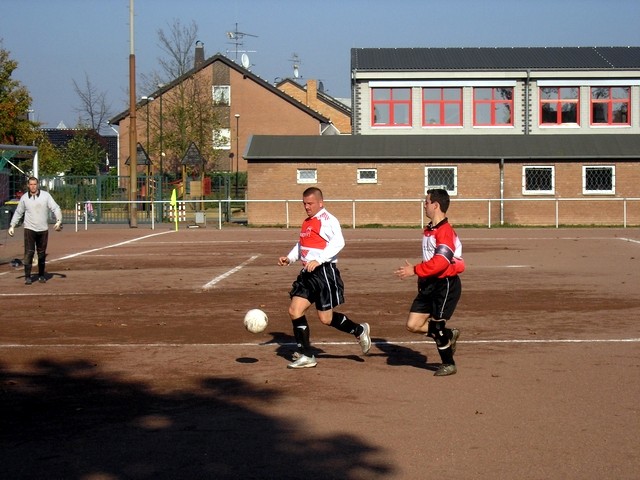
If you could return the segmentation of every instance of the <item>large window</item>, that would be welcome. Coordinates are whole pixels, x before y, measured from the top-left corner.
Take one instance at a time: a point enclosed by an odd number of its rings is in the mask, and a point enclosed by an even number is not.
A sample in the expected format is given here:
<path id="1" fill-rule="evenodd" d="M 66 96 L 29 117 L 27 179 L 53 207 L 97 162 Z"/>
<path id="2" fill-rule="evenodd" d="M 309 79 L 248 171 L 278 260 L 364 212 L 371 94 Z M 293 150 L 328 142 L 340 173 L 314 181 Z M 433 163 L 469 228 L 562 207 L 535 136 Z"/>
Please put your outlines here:
<path id="1" fill-rule="evenodd" d="M 544 125 L 579 124 L 579 87 L 540 87 L 540 123 Z"/>
<path id="2" fill-rule="evenodd" d="M 217 130 L 213 130 L 213 146 L 215 149 L 230 150 L 231 148 L 231 134 L 230 129 L 226 128 L 222 128 Z"/>
<path id="3" fill-rule="evenodd" d="M 447 190 L 450 195 L 457 195 L 457 167 L 447 167 L 440 166 L 436 167 L 425 167 L 425 196 L 428 189 L 441 188 Z"/>
<path id="4" fill-rule="evenodd" d="M 591 87 L 592 124 L 597 125 L 630 125 L 630 87 Z"/>
<path id="5" fill-rule="evenodd" d="M 215 105 L 230 106 L 230 85 L 215 85 L 212 87 L 213 99 Z"/>
<path id="6" fill-rule="evenodd" d="M 509 87 L 494 87 L 476 87 L 474 90 L 474 125 L 479 126 L 513 126 L 513 88 Z"/>
<path id="7" fill-rule="evenodd" d="M 423 126 L 462 126 L 462 88 L 428 88 L 423 88 L 423 116 L 422 118 Z"/>
<path id="8" fill-rule="evenodd" d="M 297 169 L 297 183 L 301 184 L 308 183 L 317 183 L 317 169 Z"/>
<path id="9" fill-rule="evenodd" d="M 583 166 L 583 194 L 615 194 L 615 166 Z"/>
<path id="10" fill-rule="evenodd" d="M 523 166 L 522 188 L 523 194 L 554 194 L 555 176 L 554 166 L 538 166 L 534 167 L 528 166 Z"/>
<path id="11" fill-rule="evenodd" d="M 372 125 L 377 126 L 411 126 L 411 88 L 374 88 L 371 90 L 372 96 Z"/>

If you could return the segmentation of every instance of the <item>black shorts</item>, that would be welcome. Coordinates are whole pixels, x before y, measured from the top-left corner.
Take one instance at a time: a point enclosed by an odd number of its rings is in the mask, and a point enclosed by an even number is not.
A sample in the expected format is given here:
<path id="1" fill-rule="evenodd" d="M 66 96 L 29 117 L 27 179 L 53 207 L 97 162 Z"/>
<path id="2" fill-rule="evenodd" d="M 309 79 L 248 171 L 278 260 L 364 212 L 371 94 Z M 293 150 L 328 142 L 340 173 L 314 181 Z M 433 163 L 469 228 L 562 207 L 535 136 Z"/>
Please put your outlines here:
<path id="1" fill-rule="evenodd" d="M 344 302 L 344 286 L 338 269 L 335 263 L 323 263 L 312 272 L 302 270 L 292 285 L 292 289 L 289 293 L 290 297 L 301 297 L 306 299 L 315 306 L 318 311 L 324 311 L 332 309 Z"/>
<path id="2" fill-rule="evenodd" d="M 461 295 L 461 282 L 459 276 L 454 276 L 441 279 L 432 279 L 418 282 L 418 293 L 411 305 L 410 312 L 430 314 L 433 319 L 438 320 L 448 320 L 453 314 Z"/>

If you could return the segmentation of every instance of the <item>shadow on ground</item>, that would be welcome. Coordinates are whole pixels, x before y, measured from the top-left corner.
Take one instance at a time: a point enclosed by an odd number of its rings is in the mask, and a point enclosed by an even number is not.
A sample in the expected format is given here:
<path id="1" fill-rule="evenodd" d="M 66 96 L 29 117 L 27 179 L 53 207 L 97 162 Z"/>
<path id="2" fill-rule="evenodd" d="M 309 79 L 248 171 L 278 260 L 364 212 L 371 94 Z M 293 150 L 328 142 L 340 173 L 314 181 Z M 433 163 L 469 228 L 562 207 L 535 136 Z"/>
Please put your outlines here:
<path id="1" fill-rule="evenodd" d="M 12 371 L 0 365 L 0 446 L 3 478 L 92 479 L 284 479 L 317 478 L 328 479 L 381 478 L 393 473 L 393 468 L 375 460 L 383 454 L 379 447 L 367 444 L 360 438 L 348 435 L 319 436 L 309 432 L 304 425 L 270 417 L 246 407 L 247 400 L 258 399 L 261 403 L 276 402 L 284 392 L 270 388 L 257 387 L 237 378 L 204 378 L 199 389 L 182 393 L 156 394 L 144 383 L 128 382 L 104 373 L 90 361 L 58 362 L 41 359 L 24 371 Z"/>

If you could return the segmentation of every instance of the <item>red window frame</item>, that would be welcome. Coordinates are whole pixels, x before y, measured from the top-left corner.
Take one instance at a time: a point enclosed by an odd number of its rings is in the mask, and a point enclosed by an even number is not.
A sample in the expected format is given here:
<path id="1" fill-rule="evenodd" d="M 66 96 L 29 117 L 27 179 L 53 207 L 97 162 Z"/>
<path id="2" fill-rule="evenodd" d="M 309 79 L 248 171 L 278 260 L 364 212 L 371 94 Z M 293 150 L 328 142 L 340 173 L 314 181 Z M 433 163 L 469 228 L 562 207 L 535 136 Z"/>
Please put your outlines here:
<path id="1" fill-rule="evenodd" d="M 580 89 L 577 87 L 539 87 L 539 100 L 540 104 L 539 113 L 539 125 L 545 125 L 580 124 Z M 543 108 L 545 104 L 556 104 L 556 122 L 545 122 L 543 118 L 544 117 Z M 575 105 L 576 118 L 574 122 L 563 122 L 563 105 Z M 557 89 L 557 98 L 550 99 L 552 98 L 543 99 L 542 90 L 550 88 Z M 565 96 L 569 90 L 577 90 L 577 97 L 575 98 Z"/>
<path id="2" fill-rule="evenodd" d="M 422 124 L 427 127 L 432 126 L 462 126 L 463 116 L 463 102 L 462 87 L 424 87 L 422 90 Z M 458 115 L 458 123 L 447 123 L 446 109 L 452 105 L 457 105 Z M 438 120 L 433 123 L 427 116 L 427 107 L 437 105 L 439 113 Z M 425 93 L 427 90 L 432 91 L 439 91 L 439 99 L 425 99 Z M 446 99 L 446 90 L 457 90 L 459 94 L 457 99 Z"/>
<path id="3" fill-rule="evenodd" d="M 628 86 L 616 86 L 614 87 L 591 87 L 590 91 L 591 113 L 591 125 L 631 125 L 631 88 Z M 595 105 L 606 107 L 606 121 L 595 121 L 594 116 Z M 626 89 L 627 93 L 626 97 L 620 97 L 614 98 L 614 89 Z M 597 90 L 600 93 L 606 93 L 606 97 L 594 98 L 594 95 Z M 614 121 L 618 113 L 620 116 L 620 121 Z M 614 108 L 616 105 L 620 105 L 620 111 Z"/>
<path id="4" fill-rule="evenodd" d="M 406 87 L 394 88 L 382 88 L 376 87 L 371 89 L 371 122 L 372 126 L 391 126 L 395 127 L 402 126 L 411 126 L 412 113 L 411 92 L 411 88 Z M 396 107 L 407 105 L 408 114 L 406 123 L 396 123 Z M 376 115 L 376 106 L 385 107 L 389 114 L 388 123 L 384 122 L 377 122 Z M 398 97 L 400 93 L 406 93 L 408 90 L 408 99 Z M 386 98 L 376 98 L 376 94 L 385 94 Z M 394 91 L 396 95 L 394 97 Z"/>
<path id="5" fill-rule="evenodd" d="M 514 126 L 514 102 L 513 98 L 514 92 L 514 87 L 474 87 L 474 103 L 473 107 L 474 111 L 474 126 Z M 506 106 L 509 108 L 510 114 L 509 122 L 505 123 L 496 121 L 496 112 L 498 106 Z M 487 104 L 490 108 L 490 121 L 487 123 L 482 123 L 478 121 L 478 106 L 483 106 Z M 478 99 L 476 95 L 479 90 L 488 90 L 491 89 L 491 98 L 485 99 Z M 496 96 L 496 92 L 500 90 L 509 90 L 511 93 L 511 98 L 506 100 Z"/>

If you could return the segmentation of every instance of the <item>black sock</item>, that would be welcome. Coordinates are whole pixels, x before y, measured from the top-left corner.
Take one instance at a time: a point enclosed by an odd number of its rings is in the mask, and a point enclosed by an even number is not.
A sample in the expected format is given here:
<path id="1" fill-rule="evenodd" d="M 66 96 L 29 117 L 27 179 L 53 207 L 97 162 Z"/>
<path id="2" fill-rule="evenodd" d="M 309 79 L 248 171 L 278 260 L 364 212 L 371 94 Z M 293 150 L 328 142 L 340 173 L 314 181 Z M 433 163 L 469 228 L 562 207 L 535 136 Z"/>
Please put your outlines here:
<path id="1" fill-rule="evenodd" d="M 445 321 L 441 320 L 437 321 L 430 321 L 430 325 L 429 327 L 431 332 L 430 336 L 435 340 L 439 355 L 443 364 L 448 364 L 455 365 L 450 340 L 452 336 L 452 331 L 445 327 Z"/>
<path id="2" fill-rule="evenodd" d="M 310 342 L 310 331 L 306 316 L 302 316 L 292 321 L 293 327 L 293 331 L 299 352 L 307 356 L 312 356 Z"/>
<path id="3" fill-rule="evenodd" d="M 363 327 L 349 319 L 346 315 L 342 314 L 334 311 L 330 325 L 331 326 L 343 332 L 352 334 L 358 336 L 363 333 Z"/>

